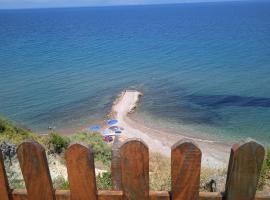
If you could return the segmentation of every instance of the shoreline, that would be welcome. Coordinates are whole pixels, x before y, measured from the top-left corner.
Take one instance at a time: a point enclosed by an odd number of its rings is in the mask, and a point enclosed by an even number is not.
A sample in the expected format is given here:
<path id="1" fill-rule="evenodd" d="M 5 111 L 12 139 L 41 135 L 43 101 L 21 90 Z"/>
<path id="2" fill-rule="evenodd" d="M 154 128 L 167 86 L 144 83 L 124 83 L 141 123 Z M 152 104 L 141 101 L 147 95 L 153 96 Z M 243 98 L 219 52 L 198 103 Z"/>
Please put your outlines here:
<path id="1" fill-rule="evenodd" d="M 117 125 L 124 128 L 122 132 L 121 137 L 123 140 L 131 138 L 138 138 L 143 140 L 148 146 L 150 151 L 159 153 L 167 157 L 170 157 L 171 150 L 171 146 L 178 141 L 183 139 L 188 140 L 192 140 L 198 145 L 202 152 L 202 166 L 205 167 L 217 169 L 222 169 L 227 167 L 229 159 L 230 151 L 232 145 L 227 142 L 223 141 L 212 140 L 209 138 L 204 137 L 206 136 L 199 137 L 192 135 L 192 132 L 180 132 L 168 131 L 151 127 L 139 122 L 131 117 L 130 115 L 135 112 L 141 97 L 143 94 L 136 90 L 125 90 L 115 97 L 117 98 L 112 102 L 112 107 L 109 113 L 102 119 L 94 121 L 98 124 L 101 124 L 102 130 L 108 128 L 105 122 L 107 118 L 113 118 L 119 120 Z M 57 131 L 61 134 L 66 135 L 70 135 L 79 132 L 88 131 L 89 124 L 93 124 L 95 122 L 91 121 L 80 126 L 73 127 L 73 128 L 70 127 Z"/>
<path id="2" fill-rule="evenodd" d="M 125 128 L 122 133 L 122 137 L 127 138 L 138 138 L 143 140 L 148 146 L 150 151 L 158 152 L 166 156 L 170 156 L 171 146 L 177 141 L 182 139 L 194 141 L 200 148 L 202 152 L 202 166 L 213 168 L 223 168 L 227 167 L 231 147 L 232 146 L 224 142 L 217 141 L 196 137 L 191 136 L 187 136 L 187 133 L 183 134 L 174 134 L 163 130 L 159 130 L 152 128 L 146 126 L 136 121 L 130 117 L 130 114 L 135 111 L 141 96 L 143 94 L 135 90 L 126 90 L 119 95 L 117 99 L 113 103 L 112 108 L 111 115 L 120 122 L 118 122 L 118 126 Z"/>

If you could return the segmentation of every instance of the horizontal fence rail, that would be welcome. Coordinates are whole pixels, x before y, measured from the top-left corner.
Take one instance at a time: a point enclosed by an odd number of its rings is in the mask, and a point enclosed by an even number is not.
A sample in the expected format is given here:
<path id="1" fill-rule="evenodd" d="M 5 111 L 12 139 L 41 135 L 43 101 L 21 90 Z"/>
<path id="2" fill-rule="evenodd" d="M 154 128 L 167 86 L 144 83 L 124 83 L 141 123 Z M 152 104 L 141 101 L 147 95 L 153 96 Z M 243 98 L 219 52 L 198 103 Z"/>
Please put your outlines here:
<path id="1" fill-rule="evenodd" d="M 265 154 L 264 147 L 254 141 L 250 141 L 233 145 L 230 156 L 227 175 L 226 185 L 224 193 L 208 192 L 199 192 L 201 164 L 201 158 L 202 154 L 200 149 L 193 141 L 187 140 L 182 140 L 173 145 L 171 151 L 171 191 L 149 191 L 149 150 L 147 145 L 142 141 L 138 139 L 130 139 L 121 144 L 114 145 L 112 151 L 113 155 L 111 164 L 113 190 L 101 191 L 97 191 L 93 151 L 89 148 L 81 144 L 75 143 L 70 145 L 66 151 L 65 154 L 70 190 L 54 190 L 47 161 L 45 150 L 41 145 L 36 142 L 31 140 L 23 142 L 17 149 L 17 154 L 26 187 L 26 189 L 10 189 L 6 173 L 2 155 L 0 152 L 0 200 L 172 200 L 270 200 L 270 196 L 256 194 L 256 189 L 261 168 Z"/>

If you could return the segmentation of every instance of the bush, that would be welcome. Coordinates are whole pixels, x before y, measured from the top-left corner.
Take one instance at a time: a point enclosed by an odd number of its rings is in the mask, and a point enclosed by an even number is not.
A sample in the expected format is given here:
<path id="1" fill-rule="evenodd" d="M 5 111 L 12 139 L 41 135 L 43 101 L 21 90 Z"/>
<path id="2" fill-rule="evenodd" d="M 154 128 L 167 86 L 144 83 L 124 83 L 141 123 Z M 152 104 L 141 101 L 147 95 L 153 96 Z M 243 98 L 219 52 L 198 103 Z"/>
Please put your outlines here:
<path id="1" fill-rule="evenodd" d="M 103 173 L 98 175 L 97 178 L 96 183 L 97 181 L 97 189 L 102 190 L 108 190 L 112 189 L 112 182 L 111 173 L 109 172 L 105 172 Z"/>
<path id="2" fill-rule="evenodd" d="M 70 140 L 68 138 L 60 136 L 60 135 L 56 133 L 52 133 L 49 138 L 49 147 L 52 148 L 53 152 L 58 154 L 62 153 L 63 150 L 67 148 L 70 142 Z"/>
<path id="3" fill-rule="evenodd" d="M 259 190 L 263 190 L 263 188 L 267 182 L 267 180 L 269 180 L 270 164 L 270 148 L 269 146 L 266 150 L 266 158 L 264 160 L 261 171 L 258 184 L 257 189 Z"/>
<path id="4" fill-rule="evenodd" d="M 78 142 L 79 141 L 91 146 L 94 152 L 94 156 L 96 161 L 101 161 L 103 164 L 108 165 L 110 164 L 111 158 L 111 146 L 104 142 L 101 135 L 98 133 L 89 134 L 82 132 L 84 133 L 79 133 L 72 136 L 71 135 L 71 140 L 74 141 Z"/>
<path id="5" fill-rule="evenodd" d="M 56 177 L 53 181 L 53 185 L 55 189 L 64 190 L 68 190 L 69 188 L 69 184 L 68 180 L 67 180 L 63 177 L 61 176 Z"/>
<path id="6" fill-rule="evenodd" d="M 108 190 L 112 189 L 112 182 L 111 173 L 109 172 L 105 172 L 97 175 L 96 178 L 97 189 L 100 190 Z M 69 190 L 70 188 L 69 182 L 62 176 L 58 176 L 52 181 L 53 183 L 53 187 L 58 190 Z M 7 174 L 10 176 L 12 176 L 10 181 L 9 179 L 12 188 L 21 189 L 25 189 L 25 185 L 23 180 L 19 180 L 13 177 L 15 175 L 11 174 Z M 13 170 L 12 173 L 14 173 Z M 16 176 L 18 176 L 17 174 Z"/>
<path id="7" fill-rule="evenodd" d="M 38 135 L 33 133 L 30 131 L 16 126 L 7 120 L 2 118 L 0 118 L 0 143 L 5 142 L 17 145 L 21 143 L 26 139 L 32 139 L 42 144 L 44 144 L 44 138 Z"/>

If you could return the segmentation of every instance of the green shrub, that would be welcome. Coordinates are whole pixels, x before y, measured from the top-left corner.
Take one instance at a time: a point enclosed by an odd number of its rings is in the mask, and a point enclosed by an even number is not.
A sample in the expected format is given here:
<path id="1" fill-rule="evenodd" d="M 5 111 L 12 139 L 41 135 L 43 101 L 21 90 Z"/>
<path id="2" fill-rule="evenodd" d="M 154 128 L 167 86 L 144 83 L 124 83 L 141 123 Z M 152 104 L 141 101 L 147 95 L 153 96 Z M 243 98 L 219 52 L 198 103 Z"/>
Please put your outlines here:
<path id="1" fill-rule="evenodd" d="M 267 154 L 266 156 L 265 163 L 270 169 L 270 147 L 268 147 L 266 151 L 266 155 Z"/>
<path id="2" fill-rule="evenodd" d="M 66 137 L 60 136 L 60 135 L 56 133 L 52 133 L 49 138 L 49 146 L 54 152 L 59 154 L 62 153 L 63 150 L 67 148 L 70 142 L 70 140 Z"/>
<path id="3" fill-rule="evenodd" d="M 42 144 L 44 144 L 44 138 L 38 135 L 33 133 L 30 131 L 16 126 L 6 119 L 0 118 L 0 143 L 5 142 L 17 145 L 23 142 L 24 140 L 28 139 L 32 139 Z"/>
<path id="4" fill-rule="evenodd" d="M 105 172 L 103 173 L 98 175 L 96 180 L 97 184 L 97 188 L 100 190 L 108 190 L 112 189 L 112 182 L 111 173 L 109 172 Z"/>
<path id="5" fill-rule="evenodd" d="M 69 184 L 68 180 L 67 180 L 63 177 L 61 176 L 56 177 L 53 181 L 53 185 L 55 189 L 64 190 L 68 190 L 69 188 Z"/>
<path id="6" fill-rule="evenodd" d="M 72 141 L 81 142 L 85 143 L 86 145 L 90 145 L 94 152 L 94 156 L 96 161 L 100 161 L 106 165 L 109 165 L 111 160 L 111 146 L 107 144 L 107 143 L 103 141 L 102 136 L 98 133 L 88 134 L 83 132 L 81 133 L 76 134 L 70 137 Z"/>
<path id="7" fill-rule="evenodd" d="M 270 164 L 270 148 L 269 146 L 266 150 L 266 156 L 264 161 L 262 167 L 258 183 L 257 189 L 259 190 L 263 190 L 263 188 L 267 182 L 267 180 L 269 180 Z"/>

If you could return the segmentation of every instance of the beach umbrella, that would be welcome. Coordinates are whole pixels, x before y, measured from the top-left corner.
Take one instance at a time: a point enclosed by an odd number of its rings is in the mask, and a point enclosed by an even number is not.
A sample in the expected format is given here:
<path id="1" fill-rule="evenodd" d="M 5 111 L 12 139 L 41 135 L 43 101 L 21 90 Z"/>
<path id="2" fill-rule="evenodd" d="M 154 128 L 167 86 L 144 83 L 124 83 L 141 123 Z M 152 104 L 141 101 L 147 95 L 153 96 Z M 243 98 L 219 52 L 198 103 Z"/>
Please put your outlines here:
<path id="1" fill-rule="evenodd" d="M 93 125 L 88 128 L 92 131 L 99 131 L 101 127 L 99 126 L 101 125 L 95 124 L 97 125 Z"/>
<path id="2" fill-rule="evenodd" d="M 123 128 L 116 126 L 112 126 L 108 128 L 108 129 L 112 131 L 116 134 L 121 134 L 123 129 Z"/>
<path id="3" fill-rule="evenodd" d="M 109 129 L 113 131 L 118 130 L 124 130 L 124 128 L 119 126 L 110 126 Z"/>
<path id="4" fill-rule="evenodd" d="M 107 119 L 107 124 L 111 126 L 117 124 L 118 122 L 118 120 L 114 119 L 109 119 L 108 121 Z"/>
<path id="5" fill-rule="evenodd" d="M 103 131 L 102 134 L 103 136 L 112 135 L 112 131 L 108 129 L 107 129 Z"/>
<path id="6" fill-rule="evenodd" d="M 119 129 L 119 127 L 117 126 L 112 126 L 108 128 L 111 129 L 109 130 L 115 131 Z"/>

